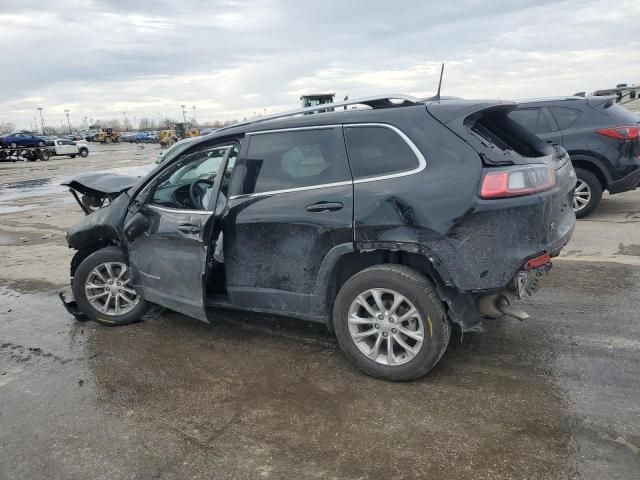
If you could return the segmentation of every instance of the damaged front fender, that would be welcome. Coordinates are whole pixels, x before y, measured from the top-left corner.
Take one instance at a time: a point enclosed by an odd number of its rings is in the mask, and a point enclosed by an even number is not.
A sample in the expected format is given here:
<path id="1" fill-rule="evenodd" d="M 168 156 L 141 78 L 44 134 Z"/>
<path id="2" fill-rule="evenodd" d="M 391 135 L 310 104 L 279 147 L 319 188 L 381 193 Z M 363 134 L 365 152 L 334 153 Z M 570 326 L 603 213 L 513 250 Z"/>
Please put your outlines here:
<path id="1" fill-rule="evenodd" d="M 67 235 L 67 240 L 69 247 L 74 249 L 79 250 L 89 244 L 96 243 L 123 244 L 125 239 L 122 226 L 127 213 L 127 209 L 131 200 L 128 194 L 125 192 L 113 200 L 111 204 L 92 213 L 69 228 Z"/>

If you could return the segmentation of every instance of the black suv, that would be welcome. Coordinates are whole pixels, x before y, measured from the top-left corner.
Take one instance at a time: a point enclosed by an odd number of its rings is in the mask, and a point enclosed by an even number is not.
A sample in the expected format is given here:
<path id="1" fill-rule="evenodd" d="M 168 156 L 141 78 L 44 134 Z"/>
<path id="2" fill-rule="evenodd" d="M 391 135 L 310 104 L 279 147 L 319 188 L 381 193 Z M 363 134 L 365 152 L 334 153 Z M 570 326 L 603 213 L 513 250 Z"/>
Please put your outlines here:
<path id="1" fill-rule="evenodd" d="M 584 217 L 592 212 L 599 204 L 604 190 L 608 190 L 610 194 L 619 193 L 637 188 L 640 184 L 640 117 L 614 102 L 615 97 L 592 96 L 594 97 L 568 97 L 527 101 L 519 102 L 518 109 L 510 113 L 511 117 L 546 141 L 562 145 L 568 152 L 575 168 L 578 179 L 573 200 L 573 207 L 578 218 Z"/>
<path id="2" fill-rule="evenodd" d="M 68 245 L 77 251 L 71 266 L 74 301 L 66 304 L 70 311 L 112 326 L 138 320 L 150 302 L 207 321 L 207 307 L 221 307 L 279 314 L 325 323 L 334 331 L 346 355 L 366 373 L 391 380 L 413 379 L 429 371 L 442 356 L 448 344 L 452 323 L 464 331 L 481 329 L 482 319 L 509 315 L 524 319 L 528 315 L 512 305 L 514 298 L 531 294 L 573 232 L 575 217 L 571 204 L 576 175 L 564 149 L 550 146 L 507 117 L 515 105 L 492 101 L 423 101 L 408 97 L 377 97 L 322 106 L 326 113 L 311 114 L 314 107 L 219 130 L 191 144 L 177 156 L 159 165 L 136 185 L 68 230 Z M 348 105 L 359 104 L 362 108 L 341 110 Z"/>

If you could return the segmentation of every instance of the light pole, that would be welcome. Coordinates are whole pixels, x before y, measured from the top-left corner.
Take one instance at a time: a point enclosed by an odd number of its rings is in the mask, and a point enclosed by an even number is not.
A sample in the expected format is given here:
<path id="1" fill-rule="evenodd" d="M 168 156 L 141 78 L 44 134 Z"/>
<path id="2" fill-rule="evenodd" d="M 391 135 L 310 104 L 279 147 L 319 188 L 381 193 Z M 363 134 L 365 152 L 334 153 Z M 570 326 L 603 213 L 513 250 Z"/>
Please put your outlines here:
<path id="1" fill-rule="evenodd" d="M 186 113 L 185 109 L 186 105 L 182 104 L 181 106 L 183 117 L 184 124 L 185 123 L 187 123 L 186 118 Z"/>
<path id="2" fill-rule="evenodd" d="M 67 119 L 69 131 L 69 135 L 70 134 L 72 133 L 70 123 L 69 114 L 70 110 L 66 109 L 63 111 L 65 111 Z"/>
<path id="3" fill-rule="evenodd" d="M 39 111 L 41 123 L 42 131 L 43 136 L 44 134 L 44 124 L 42 110 L 43 112 L 43 107 L 37 107 L 38 112 Z"/>
<path id="4" fill-rule="evenodd" d="M 85 130 L 88 130 L 88 125 L 89 125 L 88 123 L 87 116 L 84 116 L 84 122 Z"/>
<path id="5" fill-rule="evenodd" d="M 122 112 L 123 116 L 123 130 L 126 129 L 126 112 L 124 111 Z"/>
<path id="6" fill-rule="evenodd" d="M 197 126 L 196 110 L 196 106 L 194 105 L 192 106 L 193 112 L 194 127 L 196 124 Z"/>

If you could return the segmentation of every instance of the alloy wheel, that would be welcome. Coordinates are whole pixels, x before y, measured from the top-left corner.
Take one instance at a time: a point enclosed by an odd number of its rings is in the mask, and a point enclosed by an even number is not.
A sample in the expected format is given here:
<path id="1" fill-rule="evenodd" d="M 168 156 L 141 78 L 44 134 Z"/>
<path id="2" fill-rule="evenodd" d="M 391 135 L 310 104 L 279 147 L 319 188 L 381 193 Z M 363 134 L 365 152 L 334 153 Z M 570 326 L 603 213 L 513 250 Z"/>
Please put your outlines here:
<path id="1" fill-rule="evenodd" d="M 589 204 L 592 195 L 591 190 L 588 184 L 582 179 L 578 179 L 574 192 L 572 204 L 573 206 L 573 210 L 577 212 L 585 208 Z"/>
<path id="2" fill-rule="evenodd" d="M 415 358 L 424 343 L 425 333 L 425 324 L 422 317 L 412 302 L 400 293 L 389 289 L 373 288 L 361 293 L 351 304 L 348 315 L 348 326 L 351 337 L 358 349 L 371 360 L 384 365 L 400 365 L 408 362 Z"/>
<path id="3" fill-rule="evenodd" d="M 93 308 L 103 314 L 110 316 L 116 316 L 125 314 L 131 311 L 139 302 L 139 296 L 136 292 L 130 285 L 130 279 L 129 270 L 126 264 L 118 262 L 106 262 L 96 266 L 87 277 L 85 283 L 85 291 L 87 299 Z"/>

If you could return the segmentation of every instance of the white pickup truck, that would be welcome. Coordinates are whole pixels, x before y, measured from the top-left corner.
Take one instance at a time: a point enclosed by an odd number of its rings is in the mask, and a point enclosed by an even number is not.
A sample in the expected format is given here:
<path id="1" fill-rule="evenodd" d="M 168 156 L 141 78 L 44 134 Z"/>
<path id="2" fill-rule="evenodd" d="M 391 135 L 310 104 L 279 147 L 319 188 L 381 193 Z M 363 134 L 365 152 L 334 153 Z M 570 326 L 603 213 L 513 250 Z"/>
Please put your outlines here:
<path id="1" fill-rule="evenodd" d="M 73 158 L 78 155 L 84 158 L 89 155 L 89 149 L 86 141 L 74 141 L 63 138 L 56 138 L 52 140 L 53 144 L 49 146 L 50 154 L 58 156 L 67 155 Z"/>

